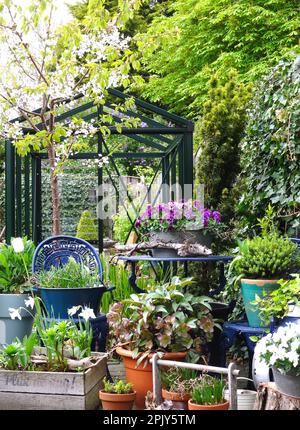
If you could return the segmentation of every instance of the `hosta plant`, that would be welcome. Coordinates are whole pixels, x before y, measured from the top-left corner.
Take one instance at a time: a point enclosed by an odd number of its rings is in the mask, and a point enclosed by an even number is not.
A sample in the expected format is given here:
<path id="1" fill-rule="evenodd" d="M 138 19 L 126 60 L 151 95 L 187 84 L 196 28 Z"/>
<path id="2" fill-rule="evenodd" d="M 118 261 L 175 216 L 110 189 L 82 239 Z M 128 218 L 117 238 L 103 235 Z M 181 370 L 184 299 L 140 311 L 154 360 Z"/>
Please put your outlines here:
<path id="1" fill-rule="evenodd" d="M 205 296 L 196 296 L 183 291 L 183 287 L 192 283 L 191 278 L 180 281 L 178 277 L 173 277 L 170 283 L 154 287 L 148 292 L 137 295 L 131 295 L 129 299 L 113 304 L 107 316 L 110 328 L 110 337 L 113 346 L 122 345 L 133 352 L 133 359 L 139 356 L 138 363 L 148 356 L 153 351 L 171 352 L 186 351 L 194 348 L 198 351 L 202 350 L 200 346 L 211 339 L 214 329 L 215 323 L 210 312 L 209 298 Z"/>

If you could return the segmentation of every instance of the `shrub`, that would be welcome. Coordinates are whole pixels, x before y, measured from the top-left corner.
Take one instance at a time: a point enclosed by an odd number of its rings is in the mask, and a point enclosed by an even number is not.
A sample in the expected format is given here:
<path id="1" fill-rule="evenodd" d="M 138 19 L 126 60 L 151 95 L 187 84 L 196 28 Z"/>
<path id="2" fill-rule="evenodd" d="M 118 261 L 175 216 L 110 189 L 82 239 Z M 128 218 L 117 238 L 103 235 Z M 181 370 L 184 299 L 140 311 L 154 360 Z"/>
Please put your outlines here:
<path id="1" fill-rule="evenodd" d="M 90 211 L 86 210 L 82 212 L 82 213 L 77 229 L 76 237 L 89 241 L 97 241 L 98 239 L 98 233 L 97 228 L 90 212 Z"/>

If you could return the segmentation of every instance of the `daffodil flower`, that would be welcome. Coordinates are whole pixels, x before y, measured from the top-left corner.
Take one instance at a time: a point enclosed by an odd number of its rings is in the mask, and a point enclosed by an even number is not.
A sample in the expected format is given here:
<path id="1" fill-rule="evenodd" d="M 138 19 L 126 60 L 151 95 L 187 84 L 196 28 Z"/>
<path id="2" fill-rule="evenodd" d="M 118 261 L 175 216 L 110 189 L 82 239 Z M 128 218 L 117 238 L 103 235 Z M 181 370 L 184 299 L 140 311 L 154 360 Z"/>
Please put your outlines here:
<path id="1" fill-rule="evenodd" d="M 28 296 L 28 299 L 25 299 L 24 302 L 26 307 L 30 307 L 32 309 L 34 308 L 35 304 L 34 298 L 32 296 Z"/>
<path id="2" fill-rule="evenodd" d="M 94 313 L 93 309 L 85 307 L 81 310 L 83 311 L 79 314 L 79 317 L 81 317 L 86 321 L 90 318 L 96 318 L 96 317 Z"/>
<path id="3" fill-rule="evenodd" d="M 10 314 L 10 318 L 14 320 L 17 318 L 20 320 L 22 320 L 22 318 L 20 314 L 20 308 L 17 309 L 13 308 L 8 308 L 9 314 Z"/>
<path id="4" fill-rule="evenodd" d="M 73 308 L 68 309 L 68 315 L 72 317 L 73 316 L 78 312 L 81 307 L 80 305 L 76 306 L 71 307 Z"/>

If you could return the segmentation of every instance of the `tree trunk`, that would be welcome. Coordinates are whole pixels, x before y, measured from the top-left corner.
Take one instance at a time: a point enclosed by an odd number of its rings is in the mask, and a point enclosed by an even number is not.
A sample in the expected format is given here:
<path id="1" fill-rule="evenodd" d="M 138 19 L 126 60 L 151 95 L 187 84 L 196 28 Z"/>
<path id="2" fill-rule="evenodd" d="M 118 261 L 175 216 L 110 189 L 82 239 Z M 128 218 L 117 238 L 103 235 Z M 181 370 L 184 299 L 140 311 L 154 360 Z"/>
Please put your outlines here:
<path id="1" fill-rule="evenodd" d="M 48 149 L 48 154 L 50 166 L 50 173 L 51 189 L 52 211 L 52 234 L 57 235 L 61 233 L 60 216 L 60 198 L 58 186 L 58 177 L 55 173 L 55 150 L 53 145 L 49 144 Z"/>
<path id="2" fill-rule="evenodd" d="M 281 393 L 276 389 L 276 385 L 273 383 L 269 383 L 265 384 L 261 384 L 258 389 L 256 401 L 254 406 L 254 410 L 300 410 L 300 398 L 296 398 L 285 395 Z"/>

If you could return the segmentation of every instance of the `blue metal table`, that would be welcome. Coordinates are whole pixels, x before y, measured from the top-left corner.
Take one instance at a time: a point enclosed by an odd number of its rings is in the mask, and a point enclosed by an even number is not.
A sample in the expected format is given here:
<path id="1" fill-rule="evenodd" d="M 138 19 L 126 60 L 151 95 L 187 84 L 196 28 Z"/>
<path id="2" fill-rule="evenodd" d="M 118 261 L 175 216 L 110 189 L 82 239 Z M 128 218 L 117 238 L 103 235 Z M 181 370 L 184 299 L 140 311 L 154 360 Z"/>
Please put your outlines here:
<path id="1" fill-rule="evenodd" d="M 222 256 L 218 255 L 204 256 L 172 257 L 173 258 L 163 257 L 154 257 L 147 255 L 143 255 L 125 256 L 121 255 L 117 257 L 118 259 L 130 263 L 131 267 L 131 271 L 130 275 L 128 279 L 130 285 L 136 293 L 141 293 L 146 292 L 139 288 L 136 283 L 137 276 L 136 275 L 136 264 L 139 262 L 149 262 L 150 264 L 157 263 L 183 263 L 185 270 L 185 276 L 188 277 L 188 262 L 211 262 L 220 263 L 219 286 L 217 289 L 212 290 L 209 294 L 211 296 L 216 294 L 223 290 L 226 284 L 226 280 L 224 272 L 224 264 L 229 262 L 234 258 L 231 256 Z"/>

